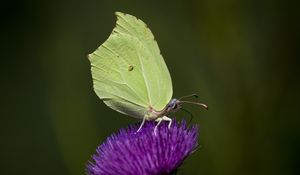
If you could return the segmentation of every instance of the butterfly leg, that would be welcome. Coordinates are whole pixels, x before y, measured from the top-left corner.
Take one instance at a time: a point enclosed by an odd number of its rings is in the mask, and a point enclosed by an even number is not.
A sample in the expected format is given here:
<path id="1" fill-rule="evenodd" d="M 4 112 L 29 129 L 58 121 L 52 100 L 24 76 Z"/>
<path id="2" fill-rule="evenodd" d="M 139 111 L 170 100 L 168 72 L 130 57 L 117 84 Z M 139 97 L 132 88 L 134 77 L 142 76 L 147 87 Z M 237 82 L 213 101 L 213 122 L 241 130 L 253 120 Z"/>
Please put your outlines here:
<path id="1" fill-rule="evenodd" d="M 158 122 L 154 129 L 154 134 L 156 135 L 157 128 L 163 120 L 162 118 L 158 118 L 154 121 Z"/>
<path id="2" fill-rule="evenodd" d="M 171 127 L 172 119 L 166 116 L 165 116 L 158 118 L 154 121 L 158 122 L 156 126 L 155 125 L 154 133 L 156 134 L 157 127 L 161 124 L 162 121 L 168 121 L 169 122 L 168 127 L 169 129 Z"/>
<path id="3" fill-rule="evenodd" d="M 164 116 L 163 115 L 162 120 L 167 121 L 169 122 L 168 127 L 169 128 L 170 128 L 172 123 L 172 119 L 166 116 Z"/>
<path id="4" fill-rule="evenodd" d="M 140 131 L 144 124 L 146 119 L 146 117 L 145 115 L 140 126 L 137 131 L 138 133 Z"/>

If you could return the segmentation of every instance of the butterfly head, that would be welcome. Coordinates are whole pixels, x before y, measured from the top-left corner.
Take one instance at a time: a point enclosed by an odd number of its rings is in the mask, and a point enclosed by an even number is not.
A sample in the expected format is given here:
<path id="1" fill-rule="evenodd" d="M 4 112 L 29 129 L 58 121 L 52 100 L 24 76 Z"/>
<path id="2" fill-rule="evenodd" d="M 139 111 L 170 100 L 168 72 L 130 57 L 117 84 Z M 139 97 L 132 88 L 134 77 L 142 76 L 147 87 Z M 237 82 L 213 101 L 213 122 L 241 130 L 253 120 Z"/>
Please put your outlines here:
<path id="1" fill-rule="evenodd" d="M 175 98 L 171 100 L 168 104 L 166 108 L 167 113 L 170 112 L 175 112 L 181 108 L 181 102 Z"/>
<path id="2" fill-rule="evenodd" d="M 152 107 L 149 107 L 148 111 L 151 115 L 156 116 L 153 118 L 155 118 L 166 115 L 169 113 L 178 111 L 180 109 L 185 110 L 182 108 L 182 104 L 185 103 L 194 104 L 202 107 L 206 109 L 208 109 L 208 106 L 205 104 L 193 101 L 184 101 L 181 99 L 190 98 L 188 97 L 193 97 L 197 98 L 198 96 L 196 94 L 192 94 L 192 95 L 185 96 L 178 99 L 174 98 L 169 102 L 163 110 L 159 111 L 154 110 Z"/>
<path id="3" fill-rule="evenodd" d="M 208 106 L 205 104 L 193 101 L 184 101 L 181 99 L 190 98 L 188 97 L 193 97 L 198 98 L 198 95 L 196 94 L 191 94 L 193 95 L 184 96 L 178 99 L 175 98 L 171 100 L 168 104 L 165 109 L 167 113 L 172 112 L 176 112 L 178 110 L 182 108 L 182 104 L 185 103 L 194 104 L 202 107 L 206 109 L 208 109 Z"/>
<path id="4" fill-rule="evenodd" d="M 183 99 L 189 98 L 191 97 L 198 98 L 198 95 L 196 94 L 192 94 L 190 95 L 184 96 L 178 99 L 175 99 L 175 98 L 170 101 L 166 108 L 166 111 L 169 112 L 175 112 L 180 109 L 182 108 L 182 104 L 185 103 L 194 104 L 202 107 L 206 109 L 208 109 L 208 106 L 205 104 L 193 101 L 183 101 Z"/>

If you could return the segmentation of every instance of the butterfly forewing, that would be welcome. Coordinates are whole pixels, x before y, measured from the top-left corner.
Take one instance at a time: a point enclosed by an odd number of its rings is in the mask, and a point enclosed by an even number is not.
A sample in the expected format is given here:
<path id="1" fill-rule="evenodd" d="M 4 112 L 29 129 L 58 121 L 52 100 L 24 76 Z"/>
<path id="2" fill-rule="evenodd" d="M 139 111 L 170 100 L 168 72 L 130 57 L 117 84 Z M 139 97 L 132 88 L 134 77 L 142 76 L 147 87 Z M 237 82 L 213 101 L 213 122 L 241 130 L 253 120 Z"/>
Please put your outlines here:
<path id="1" fill-rule="evenodd" d="M 150 106 L 157 110 L 163 109 L 168 103 L 172 96 L 172 84 L 170 75 L 165 63 L 161 55 L 157 44 L 151 32 L 142 21 L 133 16 L 117 12 L 117 24 L 109 38 L 94 52 L 89 55 L 92 67 L 92 74 L 95 92 L 108 106 L 117 111 L 134 117 L 142 118 L 145 114 L 149 106 Z"/>

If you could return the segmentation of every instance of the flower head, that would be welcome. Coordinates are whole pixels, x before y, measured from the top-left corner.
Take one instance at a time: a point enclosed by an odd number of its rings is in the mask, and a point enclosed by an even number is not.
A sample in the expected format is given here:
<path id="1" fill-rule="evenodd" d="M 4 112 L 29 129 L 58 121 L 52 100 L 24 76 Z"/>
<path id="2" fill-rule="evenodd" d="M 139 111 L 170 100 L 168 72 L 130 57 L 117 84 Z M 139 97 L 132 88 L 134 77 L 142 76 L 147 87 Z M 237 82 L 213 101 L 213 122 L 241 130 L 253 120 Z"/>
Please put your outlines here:
<path id="1" fill-rule="evenodd" d="M 130 126 L 126 129 L 121 129 L 117 134 L 113 134 L 101 145 L 97 149 L 97 153 L 92 156 L 93 161 L 88 163 L 87 168 L 87 174 L 92 175 L 154 175 L 171 174 L 176 172 L 178 167 L 183 163 L 183 160 L 195 150 L 198 144 L 198 131 L 197 126 L 187 127 L 186 122 L 174 122 L 169 129 L 166 122 L 161 124 L 157 129 L 156 135 L 154 132 L 155 122 L 147 122 L 139 132 L 136 132 L 139 125 L 134 125 Z"/>

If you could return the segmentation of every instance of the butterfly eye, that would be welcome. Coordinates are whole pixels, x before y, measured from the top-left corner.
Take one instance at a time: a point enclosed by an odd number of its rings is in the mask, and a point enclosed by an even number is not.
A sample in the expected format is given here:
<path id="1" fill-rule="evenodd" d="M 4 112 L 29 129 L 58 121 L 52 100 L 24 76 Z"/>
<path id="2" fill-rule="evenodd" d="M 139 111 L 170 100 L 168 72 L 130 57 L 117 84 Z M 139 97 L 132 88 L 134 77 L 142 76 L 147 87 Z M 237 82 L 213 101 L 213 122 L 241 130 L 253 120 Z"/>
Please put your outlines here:
<path id="1" fill-rule="evenodd" d="M 173 104 L 175 105 L 171 108 L 176 109 L 177 109 L 178 105 L 177 107 L 177 104 Z"/>

